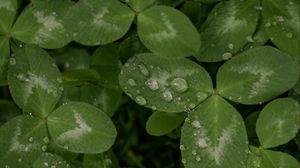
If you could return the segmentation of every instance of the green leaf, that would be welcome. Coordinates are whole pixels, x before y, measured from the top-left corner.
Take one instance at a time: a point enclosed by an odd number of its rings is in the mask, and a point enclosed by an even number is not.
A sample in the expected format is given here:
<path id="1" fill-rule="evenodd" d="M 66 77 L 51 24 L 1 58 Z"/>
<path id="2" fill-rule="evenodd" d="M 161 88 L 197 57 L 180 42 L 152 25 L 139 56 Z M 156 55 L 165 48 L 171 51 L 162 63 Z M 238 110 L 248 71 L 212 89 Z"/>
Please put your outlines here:
<path id="1" fill-rule="evenodd" d="M 263 148 L 270 148 L 278 146 L 286 143 L 295 137 L 300 128 L 299 123 L 300 113 L 299 108 L 300 110 L 299 104 L 296 100 L 289 98 L 279 98 L 266 105 L 259 115 L 256 126 L 257 134 Z"/>
<path id="2" fill-rule="evenodd" d="M 95 70 L 91 69 L 74 69 L 72 70 L 68 70 L 63 72 L 62 77 L 63 75 L 63 81 L 65 85 L 72 86 L 77 86 L 85 84 L 91 83 L 95 84 L 99 82 L 100 78 L 98 73 Z"/>
<path id="3" fill-rule="evenodd" d="M 266 168 L 299 168 L 300 164 L 299 163 L 295 158 L 290 155 L 286 153 L 268 150 L 260 149 L 255 147 L 251 147 L 251 148 L 249 156 L 247 163 L 247 168 L 259 168 L 257 167 Z"/>
<path id="4" fill-rule="evenodd" d="M 99 84 L 107 88 L 114 89 L 119 89 L 118 75 L 120 71 L 121 67 L 121 64 L 118 58 L 118 52 L 119 44 L 112 43 L 114 44 L 104 45 L 106 46 L 101 46 L 93 53 L 91 61 L 91 68 L 97 71 L 99 75 Z"/>
<path id="5" fill-rule="evenodd" d="M 97 154 L 91 155 L 93 154 L 85 154 L 84 156 L 84 160 L 83 162 L 84 168 L 120 168 L 119 163 L 115 154 L 112 150 L 110 150 L 108 151 L 103 153 Z"/>
<path id="6" fill-rule="evenodd" d="M 221 97 L 216 95 L 213 95 L 197 107 L 194 111 L 190 112 L 188 117 L 186 120 L 182 129 L 181 140 L 181 144 L 180 148 L 182 153 L 182 161 L 186 168 L 194 168 L 198 167 L 213 168 L 243 168 L 247 158 L 248 144 L 246 129 L 243 120 L 238 111 Z"/>
<path id="7" fill-rule="evenodd" d="M 25 43 L 36 44 L 44 48 L 52 49 L 55 48 L 59 48 L 65 45 L 71 41 L 71 36 L 66 29 L 63 24 L 63 19 L 66 13 L 73 3 L 69 0 L 64 0 L 56 1 L 46 0 L 44 1 L 40 1 L 28 6 L 21 14 L 18 18 L 12 30 L 12 36 L 17 39 Z"/>
<path id="8" fill-rule="evenodd" d="M 156 1 L 154 0 L 127 0 L 126 2 L 134 11 L 139 12 L 140 12 L 151 5 Z"/>
<path id="9" fill-rule="evenodd" d="M 288 55 L 274 48 L 267 46 L 262 47 L 257 47 L 240 54 L 220 67 L 217 77 L 217 89 L 219 94 L 233 101 L 244 104 L 258 104 L 273 99 L 291 88 L 296 84 L 299 74 L 299 64 L 292 58 Z"/>
<path id="10" fill-rule="evenodd" d="M 43 118 L 47 116 L 53 109 L 60 98 L 63 89 L 62 84 L 62 80 L 61 75 L 58 68 L 52 59 L 47 52 L 35 46 L 31 45 L 27 45 L 16 49 L 14 55 L 16 56 L 11 58 L 10 62 L 8 78 L 9 88 L 12 96 L 17 105 L 25 111 L 25 112 L 33 114 Z"/>
<path id="11" fill-rule="evenodd" d="M 189 19 L 181 12 L 171 7 L 163 6 L 154 6 L 142 12 L 138 15 L 138 34 L 140 38 L 143 43 L 149 50 L 158 55 L 162 57 L 173 58 L 184 57 L 189 56 L 195 54 L 199 50 L 200 44 L 200 37 L 196 29 Z"/>
<path id="12" fill-rule="evenodd" d="M 4 34 L 9 33 L 14 20 L 15 16 L 17 12 L 18 5 L 17 0 L 0 0 L 0 34 Z"/>
<path id="13" fill-rule="evenodd" d="M 70 166 L 62 157 L 55 154 L 47 153 L 43 153 L 38 159 L 34 161 L 32 168 L 64 168 L 69 168 Z"/>
<path id="14" fill-rule="evenodd" d="M 268 35 L 274 44 L 280 49 L 286 52 L 300 61 L 300 49 L 299 45 L 300 41 L 300 23 L 299 21 L 300 17 L 299 15 L 300 5 L 298 0 L 291 0 L 287 1 L 277 0 L 263 0 L 263 18 L 265 25 L 266 31 Z"/>
<path id="15" fill-rule="evenodd" d="M 27 168 L 31 167 L 32 161 L 36 159 L 46 150 L 49 139 L 47 135 L 47 130 L 45 122 L 37 118 L 23 115 L 24 116 L 19 116 L 11 120 L 5 124 L 0 128 L 0 167 L 3 168 L 9 167 L 14 168 L 22 167 Z"/>
<path id="16" fill-rule="evenodd" d="M 259 115 L 259 111 L 254 111 L 256 112 L 253 112 L 247 117 L 245 121 L 245 125 L 247 130 L 248 140 L 249 138 L 249 143 L 252 145 L 260 145 L 259 141 L 257 137 L 256 128 L 256 122 Z"/>
<path id="17" fill-rule="evenodd" d="M 259 4 L 259 0 L 252 0 L 242 1 L 230 0 L 228 1 L 223 1 L 217 4 L 213 10 L 209 14 L 208 18 L 204 24 L 201 29 L 201 37 L 202 43 L 201 48 L 196 56 L 199 61 L 210 62 L 214 62 L 229 59 L 243 47 L 247 42 L 252 40 L 252 36 L 254 33 L 256 28 L 258 17 L 259 12 L 254 8 Z"/>
<path id="18" fill-rule="evenodd" d="M 116 90 L 103 87 L 94 85 L 84 85 L 80 87 L 81 95 L 81 101 L 83 101 L 91 104 L 105 112 L 108 116 L 112 117 L 113 115 L 117 110 L 121 102 L 122 96 L 122 91 L 120 90 Z"/>
<path id="19" fill-rule="evenodd" d="M 71 102 L 61 106 L 57 109 L 49 116 L 47 121 L 49 132 L 55 143 L 61 147 L 65 148 L 69 151 L 76 153 L 98 153 L 106 151 L 112 146 L 116 138 L 117 133 L 116 129 L 113 123 L 107 115 L 101 110 L 93 106 L 86 103 L 80 102 Z"/>
<path id="20" fill-rule="evenodd" d="M 211 94 L 213 90 L 212 82 L 207 71 L 199 65 L 185 58 L 171 60 L 162 58 L 159 58 L 152 54 L 141 54 L 133 57 L 124 65 L 119 77 L 120 84 L 124 92 L 133 99 L 140 105 L 156 110 L 170 112 L 180 112 L 194 108 Z"/>
<path id="21" fill-rule="evenodd" d="M 21 115 L 21 112 L 18 108 L 13 101 L 4 100 L 0 100 L 0 126 L 8 121 L 13 118 L 19 115 Z"/>
<path id="22" fill-rule="evenodd" d="M 83 0 L 85 1 L 80 1 L 71 9 L 69 11 L 64 21 L 69 31 L 72 31 L 73 39 L 77 42 L 84 45 L 97 45 L 110 43 L 122 37 L 129 29 L 134 18 L 134 13 L 125 5 L 116 0 L 109 0 L 111 1 L 103 0 Z"/>
<path id="23" fill-rule="evenodd" d="M 7 79 L 7 73 L 8 59 L 10 54 L 9 39 L 5 37 L 1 36 L 0 37 L 0 80 L 4 80 Z"/>
<path id="24" fill-rule="evenodd" d="M 48 146 L 47 151 L 48 152 L 55 153 L 55 154 L 60 156 L 64 158 L 63 159 L 70 162 L 76 160 L 76 158 L 77 158 L 79 154 L 67 151 L 66 149 L 62 148 L 57 145 L 52 141 L 51 141 Z"/>
<path id="25" fill-rule="evenodd" d="M 161 136 L 169 133 L 178 127 L 182 123 L 185 118 L 185 113 L 172 113 L 155 111 L 148 119 L 147 123 L 146 124 L 146 130 L 150 135 L 157 136 Z"/>

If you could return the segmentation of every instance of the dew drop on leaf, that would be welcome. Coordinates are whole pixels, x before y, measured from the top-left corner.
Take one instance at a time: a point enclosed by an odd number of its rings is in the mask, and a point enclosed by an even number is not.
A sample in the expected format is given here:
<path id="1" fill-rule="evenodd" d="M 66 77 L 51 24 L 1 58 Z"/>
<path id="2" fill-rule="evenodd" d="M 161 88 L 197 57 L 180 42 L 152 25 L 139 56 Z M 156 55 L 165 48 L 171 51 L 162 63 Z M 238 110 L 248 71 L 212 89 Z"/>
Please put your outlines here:
<path id="1" fill-rule="evenodd" d="M 222 57 L 224 60 L 227 60 L 231 58 L 232 56 L 233 55 L 229 52 L 227 52 L 223 54 Z"/>
<path id="2" fill-rule="evenodd" d="M 162 96 L 165 101 L 169 102 L 173 100 L 173 96 L 171 92 L 168 90 L 166 90 L 164 91 Z"/>
<path id="3" fill-rule="evenodd" d="M 136 80 L 129 78 L 131 79 L 128 79 L 127 83 L 131 86 L 136 86 L 137 85 L 135 81 Z"/>
<path id="4" fill-rule="evenodd" d="M 149 72 L 146 66 L 142 64 L 141 64 L 139 65 L 138 66 L 140 71 L 143 75 L 148 76 L 149 74 Z"/>
<path id="5" fill-rule="evenodd" d="M 287 39 L 288 38 L 292 38 L 293 36 L 294 35 L 290 32 L 286 34 Z"/>
<path id="6" fill-rule="evenodd" d="M 228 48 L 231 50 L 233 50 L 234 46 L 231 42 L 229 45 L 228 43 Z"/>
<path id="7" fill-rule="evenodd" d="M 140 105 L 146 105 L 147 102 L 145 98 L 141 96 L 137 96 L 136 98 L 136 102 Z"/>
<path id="8" fill-rule="evenodd" d="M 16 64 L 16 59 L 14 58 L 10 58 L 10 61 L 9 62 L 11 66 L 17 65 Z"/>
<path id="9" fill-rule="evenodd" d="M 182 78 L 176 78 L 172 80 L 170 84 L 171 87 L 176 91 L 180 93 L 185 92 L 188 88 L 188 84 L 186 80 Z"/>
<path id="10" fill-rule="evenodd" d="M 145 82 L 145 83 L 151 90 L 155 90 L 159 89 L 159 85 L 157 81 L 158 80 L 152 79 L 150 79 Z"/>

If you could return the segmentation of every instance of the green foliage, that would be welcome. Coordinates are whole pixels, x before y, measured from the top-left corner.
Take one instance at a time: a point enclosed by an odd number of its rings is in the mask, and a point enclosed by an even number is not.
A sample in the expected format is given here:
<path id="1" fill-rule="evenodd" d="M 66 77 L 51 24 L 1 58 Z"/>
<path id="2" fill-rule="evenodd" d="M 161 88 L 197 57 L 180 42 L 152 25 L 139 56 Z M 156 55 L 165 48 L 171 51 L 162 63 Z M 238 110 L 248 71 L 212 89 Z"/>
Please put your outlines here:
<path id="1" fill-rule="evenodd" d="M 300 49 L 299 0 L 108 0 L 0 0 L 0 168 L 7 168 L 74 168 L 118 168 L 122 167 L 153 168 L 298 168 L 300 159 L 300 106 Z"/>

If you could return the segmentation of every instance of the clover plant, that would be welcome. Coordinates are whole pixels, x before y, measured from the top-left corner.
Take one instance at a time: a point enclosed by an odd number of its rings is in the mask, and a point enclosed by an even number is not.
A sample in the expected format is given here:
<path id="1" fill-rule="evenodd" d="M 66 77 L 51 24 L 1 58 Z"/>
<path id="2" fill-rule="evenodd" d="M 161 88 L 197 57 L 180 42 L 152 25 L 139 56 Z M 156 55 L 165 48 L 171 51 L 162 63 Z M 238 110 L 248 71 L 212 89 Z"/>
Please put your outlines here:
<path id="1" fill-rule="evenodd" d="M 300 154 L 300 47 L 300 1 L 294 0 L 73 0 L 0 0 L 0 168 L 116 168 L 125 167 L 150 168 L 299 168 Z"/>

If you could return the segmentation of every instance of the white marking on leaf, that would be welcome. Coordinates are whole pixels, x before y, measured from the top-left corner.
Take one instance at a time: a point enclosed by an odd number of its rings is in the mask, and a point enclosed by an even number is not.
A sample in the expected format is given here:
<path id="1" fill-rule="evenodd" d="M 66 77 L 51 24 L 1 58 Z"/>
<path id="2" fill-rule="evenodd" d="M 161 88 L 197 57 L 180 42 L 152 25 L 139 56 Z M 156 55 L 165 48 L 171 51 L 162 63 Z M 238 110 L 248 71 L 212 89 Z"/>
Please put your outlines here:
<path id="1" fill-rule="evenodd" d="M 120 28 L 116 25 L 108 22 L 104 20 L 105 16 L 111 12 L 108 9 L 108 8 L 110 4 L 108 4 L 104 7 L 101 8 L 103 9 L 100 9 L 98 13 L 93 15 L 94 19 L 93 20 L 93 25 L 94 23 L 97 27 L 102 28 L 108 31 L 120 31 Z"/>
<path id="2" fill-rule="evenodd" d="M 166 28 L 167 29 L 157 33 L 153 33 L 149 35 L 151 39 L 152 38 L 156 40 L 156 41 L 161 42 L 167 39 L 174 39 L 176 37 L 177 33 L 177 32 L 173 25 L 170 21 L 166 14 L 162 12 L 161 15 L 161 19 L 162 17 L 163 24 Z"/>
<path id="3" fill-rule="evenodd" d="M 18 74 L 17 77 L 20 81 L 25 82 L 25 87 L 23 88 L 24 92 L 23 93 L 24 104 L 26 104 L 28 100 L 29 96 L 33 94 L 33 88 L 39 88 L 46 91 L 48 94 L 52 94 L 53 96 L 57 96 L 57 94 L 58 90 L 54 84 L 49 81 L 44 77 L 42 77 L 32 73 L 33 72 L 27 72 L 27 77 L 23 74 Z"/>
<path id="4" fill-rule="evenodd" d="M 12 3 L 11 4 L 11 0 L 0 0 L 0 9 L 3 8 L 9 11 L 14 11 L 15 9 Z"/>
<path id="5" fill-rule="evenodd" d="M 82 137 L 83 136 L 91 132 L 92 130 L 92 129 L 86 122 L 78 112 L 75 111 L 77 110 L 73 110 L 75 121 L 78 125 L 78 127 L 76 127 L 73 129 L 63 133 L 59 136 L 58 136 L 57 140 L 60 141 L 75 140 Z"/>
<path id="6" fill-rule="evenodd" d="M 13 151 L 18 151 L 19 147 L 20 147 L 20 143 L 18 139 L 21 134 L 21 128 L 18 126 L 20 125 L 18 125 L 15 132 L 13 137 L 12 139 L 12 143 L 10 149 L 11 153 Z"/>
<path id="7" fill-rule="evenodd" d="M 38 23 L 42 24 L 43 26 L 38 30 L 34 36 L 32 41 L 36 43 L 43 43 L 47 40 L 49 39 L 53 39 L 55 31 L 59 30 L 64 30 L 64 28 L 62 24 L 56 19 L 56 15 L 51 15 L 45 16 L 44 12 L 43 12 L 38 11 L 33 14 L 36 18 Z"/>
<path id="8" fill-rule="evenodd" d="M 231 66 L 230 71 L 236 72 L 240 74 L 249 73 L 253 75 L 259 75 L 259 79 L 254 82 L 250 91 L 248 98 L 251 98 L 258 95 L 259 93 L 263 92 L 266 87 L 268 87 L 269 82 L 269 77 L 273 75 L 274 73 L 275 72 L 265 67 L 261 67 L 254 65 L 246 65 L 235 68 L 237 67 L 232 67 Z"/>

